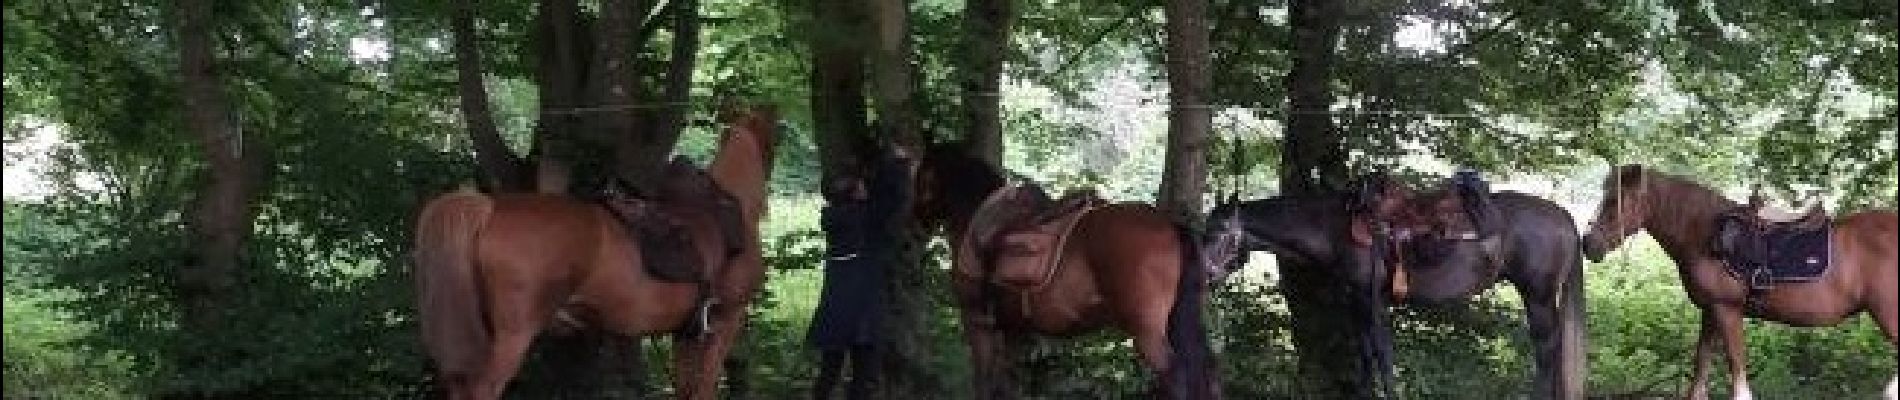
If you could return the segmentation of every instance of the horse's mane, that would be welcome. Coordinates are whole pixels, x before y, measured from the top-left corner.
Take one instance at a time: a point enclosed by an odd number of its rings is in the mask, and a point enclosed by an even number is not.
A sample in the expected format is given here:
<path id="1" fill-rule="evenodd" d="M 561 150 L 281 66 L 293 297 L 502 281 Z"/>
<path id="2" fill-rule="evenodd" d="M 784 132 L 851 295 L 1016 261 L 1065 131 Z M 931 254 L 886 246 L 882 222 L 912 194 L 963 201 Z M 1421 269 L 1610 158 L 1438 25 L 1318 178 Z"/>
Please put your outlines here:
<path id="1" fill-rule="evenodd" d="M 1696 182 L 1688 177 L 1659 171 L 1639 165 L 1625 165 L 1616 168 L 1604 184 L 1605 194 L 1613 187 L 1620 191 L 1639 187 L 1643 192 L 1643 198 L 1635 201 L 1643 202 L 1652 226 L 1675 232 L 1679 235 L 1697 236 L 1707 234 L 1706 230 L 1713 226 L 1717 214 L 1738 207 L 1737 203 L 1723 196 L 1720 192 Z"/>
<path id="2" fill-rule="evenodd" d="M 955 207 L 967 207 L 970 209 L 944 210 L 954 213 L 963 213 L 971 211 L 997 188 L 1005 184 L 1004 174 L 1000 169 L 966 152 L 962 147 L 951 144 L 932 144 L 927 146 L 923 162 L 933 171 L 936 180 L 934 190 L 940 198 L 938 203 Z"/>

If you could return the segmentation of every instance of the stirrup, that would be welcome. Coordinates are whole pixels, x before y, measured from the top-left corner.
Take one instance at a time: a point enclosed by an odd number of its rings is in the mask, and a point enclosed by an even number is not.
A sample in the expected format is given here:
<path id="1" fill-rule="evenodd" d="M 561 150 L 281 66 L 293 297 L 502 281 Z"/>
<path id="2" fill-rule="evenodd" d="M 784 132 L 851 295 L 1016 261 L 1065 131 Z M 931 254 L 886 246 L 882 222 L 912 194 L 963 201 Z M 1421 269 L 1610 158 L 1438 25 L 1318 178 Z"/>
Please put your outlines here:
<path id="1" fill-rule="evenodd" d="M 689 330 L 691 336 L 695 336 L 702 339 L 710 336 L 712 332 L 710 320 L 713 306 L 717 305 L 717 298 L 710 296 L 706 296 L 698 301 L 693 314 L 689 323 Z"/>

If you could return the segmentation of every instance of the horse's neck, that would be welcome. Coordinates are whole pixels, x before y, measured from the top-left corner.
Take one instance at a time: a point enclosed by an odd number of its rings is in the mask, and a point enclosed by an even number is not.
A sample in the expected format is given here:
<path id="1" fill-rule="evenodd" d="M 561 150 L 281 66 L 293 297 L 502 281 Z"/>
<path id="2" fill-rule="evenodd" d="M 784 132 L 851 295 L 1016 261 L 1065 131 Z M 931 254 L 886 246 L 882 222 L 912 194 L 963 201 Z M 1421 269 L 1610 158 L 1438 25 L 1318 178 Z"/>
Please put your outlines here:
<path id="1" fill-rule="evenodd" d="M 1269 247 L 1264 249 L 1252 249 L 1278 252 L 1291 251 L 1300 252 L 1302 256 L 1323 259 L 1330 258 L 1334 255 L 1325 244 L 1333 242 L 1331 235 L 1335 228 L 1335 216 L 1344 219 L 1345 207 L 1334 199 L 1312 196 L 1308 197 L 1279 197 L 1262 200 L 1241 209 L 1245 229 Z"/>
<path id="2" fill-rule="evenodd" d="M 756 139 L 743 135 L 733 135 L 723 142 L 710 165 L 711 174 L 721 187 L 738 199 L 749 222 L 756 223 L 762 214 L 765 200 L 765 184 L 769 168 Z"/>
<path id="3" fill-rule="evenodd" d="M 1675 194 L 1667 196 L 1655 196 L 1656 190 L 1652 189 L 1643 226 L 1672 257 L 1680 261 L 1688 261 L 1685 257 L 1708 253 L 1709 237 L 1713 232 L 1716 214 L 1735 208 L 1738 204 L 1709 189 L 1682 182 L 1669 182 L 1661 184 L 1674 186 L 1668 189 Z"/>

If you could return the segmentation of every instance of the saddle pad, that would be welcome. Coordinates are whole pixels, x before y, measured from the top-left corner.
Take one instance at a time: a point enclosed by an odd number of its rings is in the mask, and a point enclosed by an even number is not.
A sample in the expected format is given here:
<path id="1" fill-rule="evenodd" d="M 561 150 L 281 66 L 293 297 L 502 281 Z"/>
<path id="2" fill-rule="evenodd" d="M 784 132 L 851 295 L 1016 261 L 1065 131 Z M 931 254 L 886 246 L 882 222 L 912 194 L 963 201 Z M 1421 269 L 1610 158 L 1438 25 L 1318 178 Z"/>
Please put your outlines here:
<path id="1" fill-rule="evenodd" d="M 1008 233 L 1002 237 L 995 263 L 994 278 L 999 283 L 1009 287 L 1023 288 L 1036 286 L 1041 283 L 1053 267 L 1051 260 L 1056 252 L 1053 248 L 1058 240 L 1055 234 L 1038 232 Z"/>
<path id="2" fill-rule="evenodd" d="M 602 205 L 640 249 L 637 261 L 648 274 L 663 282 L 683 283 L 697 282 L 701 280 L 701 271 L 706 267 L 694 240 L 676 216 L 662 214 L 648 203 L 638 200 L 620 200 L 616 201 L 604 201 Z"/>
<path id="3" fill-rule="evenodd" d="M 1761 271 L 1769 283 L 1796 282 L 1805 282 L 1814 280 L 1824 273 L 1830 262 L 1830 252 L 1829 239 L 1831 227 L 1812 230 L 1773 229 L 1753 235 L 1744 234 L 1735 246 L 1727 252 L 1727 264 L 1731 272 L 1745 279 L 1755 271 Z"/>
<path id="4" fill-rule="evenodd" d="M 993 258 L 992 280 L 1001 285 L 1021 290 L 1044 286 L 1053 278 L 1061 260 L 1066 241 L 1077 223 L 1094 209 L 1093 205 L 1088 205 L 1046 223 L 1002 234 L 996 239 L 997 247 Z"/>

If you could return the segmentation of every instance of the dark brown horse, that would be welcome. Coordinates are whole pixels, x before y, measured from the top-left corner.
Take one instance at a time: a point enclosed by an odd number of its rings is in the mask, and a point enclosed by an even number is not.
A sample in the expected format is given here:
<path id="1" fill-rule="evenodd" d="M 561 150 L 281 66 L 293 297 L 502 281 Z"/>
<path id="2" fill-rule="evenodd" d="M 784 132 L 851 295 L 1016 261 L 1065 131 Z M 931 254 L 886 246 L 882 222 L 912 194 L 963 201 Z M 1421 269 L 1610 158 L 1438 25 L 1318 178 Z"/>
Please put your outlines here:
<path id="1" fill-rule="evenodd" d="M 600 204 L 563 196 L 539 194 L 483 194 L 465 190 L 439 196 L 428 203 L 417 218 L 415 264 L 423 342 L 451 399 L 496 399 L 516 373 L 527 346 L 550 322 L 558 309 L 565 307 L 590 323 L 627 336 L 649 336 L 681 331 L 696 308 L 699 284 L 661 281 L 642 268 L 639 248 L 618 221 Z M 709 337 L 681 336 L 675 339 L 675 385 L 679 399 L 713 399 L 722 363 L 744 324 L 745 309 L 765 277 L 757 237 L 758 220 L 764 211 L 764 184 L 770 170 L 776 116 L 768 107 L 734 115 L 710 167 L 713 181 L 739 200 L 747 240 L 731 258 L 715 217 L 703 214 L 681 216 L 706 266 L 720 265 L 713 296 L 716 300 Z"/>
<path id="2" fill-rule="evenodd" d="M 1515 192 L 1488 193 L 1483 205 L 1467 207 L 1458 194 L 1447 191 L 1416 193 L 1395 183 L 1367 183 L 1357 190 L 1325 194 L 1273 197 L 1248 201 L 1228 199 L 1209 212 L 1205 253 L 1211 275 L 1224 276 L 1244 260 L 1249 251 L 1270 251 L 1289 265 L 1320 267 L 1355 290 L 1357 309 L 1338 311 L 1362 316 L 1361 371 L 1368 383 L 1390 378 L 1391 333 L 1385 322 L 1386 299 L 1426 303 L 1461 302 L 1501 282 L 1510 282 L 1522 296 L 1535 365 L 1534 398 L 1579 399 L 1584 396 L 1586 343 L 1582 262 L 1574 220 L 1563 208 L 1547 200 Z M 1378 388 L 1390 390 L 1390 381 Z"/>
<path id="3" fill-rule="evenodd" d="M 918 167 L 917 217 L 926 224 L 943 229 L 953 247 L 952 278 L 965 336 L 971 351 L 976 398 L 1012 398 L 1006 342 L 1024 334 L 1073 335 L 1104 328 L 1114 328 L 1132 336 L 1142 364 L 1157 375 L 1157 396 L 1194 399 L 1217 398 L 1220 392 L 1200 315 L 1206 277 L 1199 268 L 1194 243 L 1183 229 L 1149 204 L 1124 203 L 1103 205 L 1079 217 L 1068 239 L 1055 247 L 1061 259 L 1040 286 L 1026 288 L 998 283 L 994 273 L 997 254 L 978 242 L 984 240 L 969 233 L 972 226 L 1000 222 L 980 220 L 977 207 L 1006 184 L 1003 172 L 951 146 L 932 146 Z"/>
<path id="4" fill-rule="evenodd" d="M 1708 365 L 1718 343 L 1726 350 L 1734 399 L 1752 398 L 1747 379 L 1743 328 L 1745 315 L 1802 327 L 1833 326 L 1862 311 L 1870 312 L 1890 343 L 1895 343 L 1896 331 L 1900 329 L 1896 284 L 1896 212 L 1889 210 L 1855 213 L 1835 219 L 1827 241 L 1832 261 L 1819 278 L 1806 283 L 1779 283 L 1760 295 L 1755 307 L 1747 307 L 1749 285 L 1729 274 L 1724 259 L 1717 257 L 1713 244 L 1719 216 L 1740 206 L 1717 192 L 1679 176 L 1653 171 L 1634 164 L 1615 168 L 1603 182 L 1604 199 L 1586 237 L 1586 255 L 1597 261 L 1640 229 L 1649 233 L 1675 262 L 1690 300 L 1703 311 L 1687 398 L 1707 398 Z M 1895 383 L 1891 380 L 1884 393 L 1889 400 L 1895 398 Z"/>

